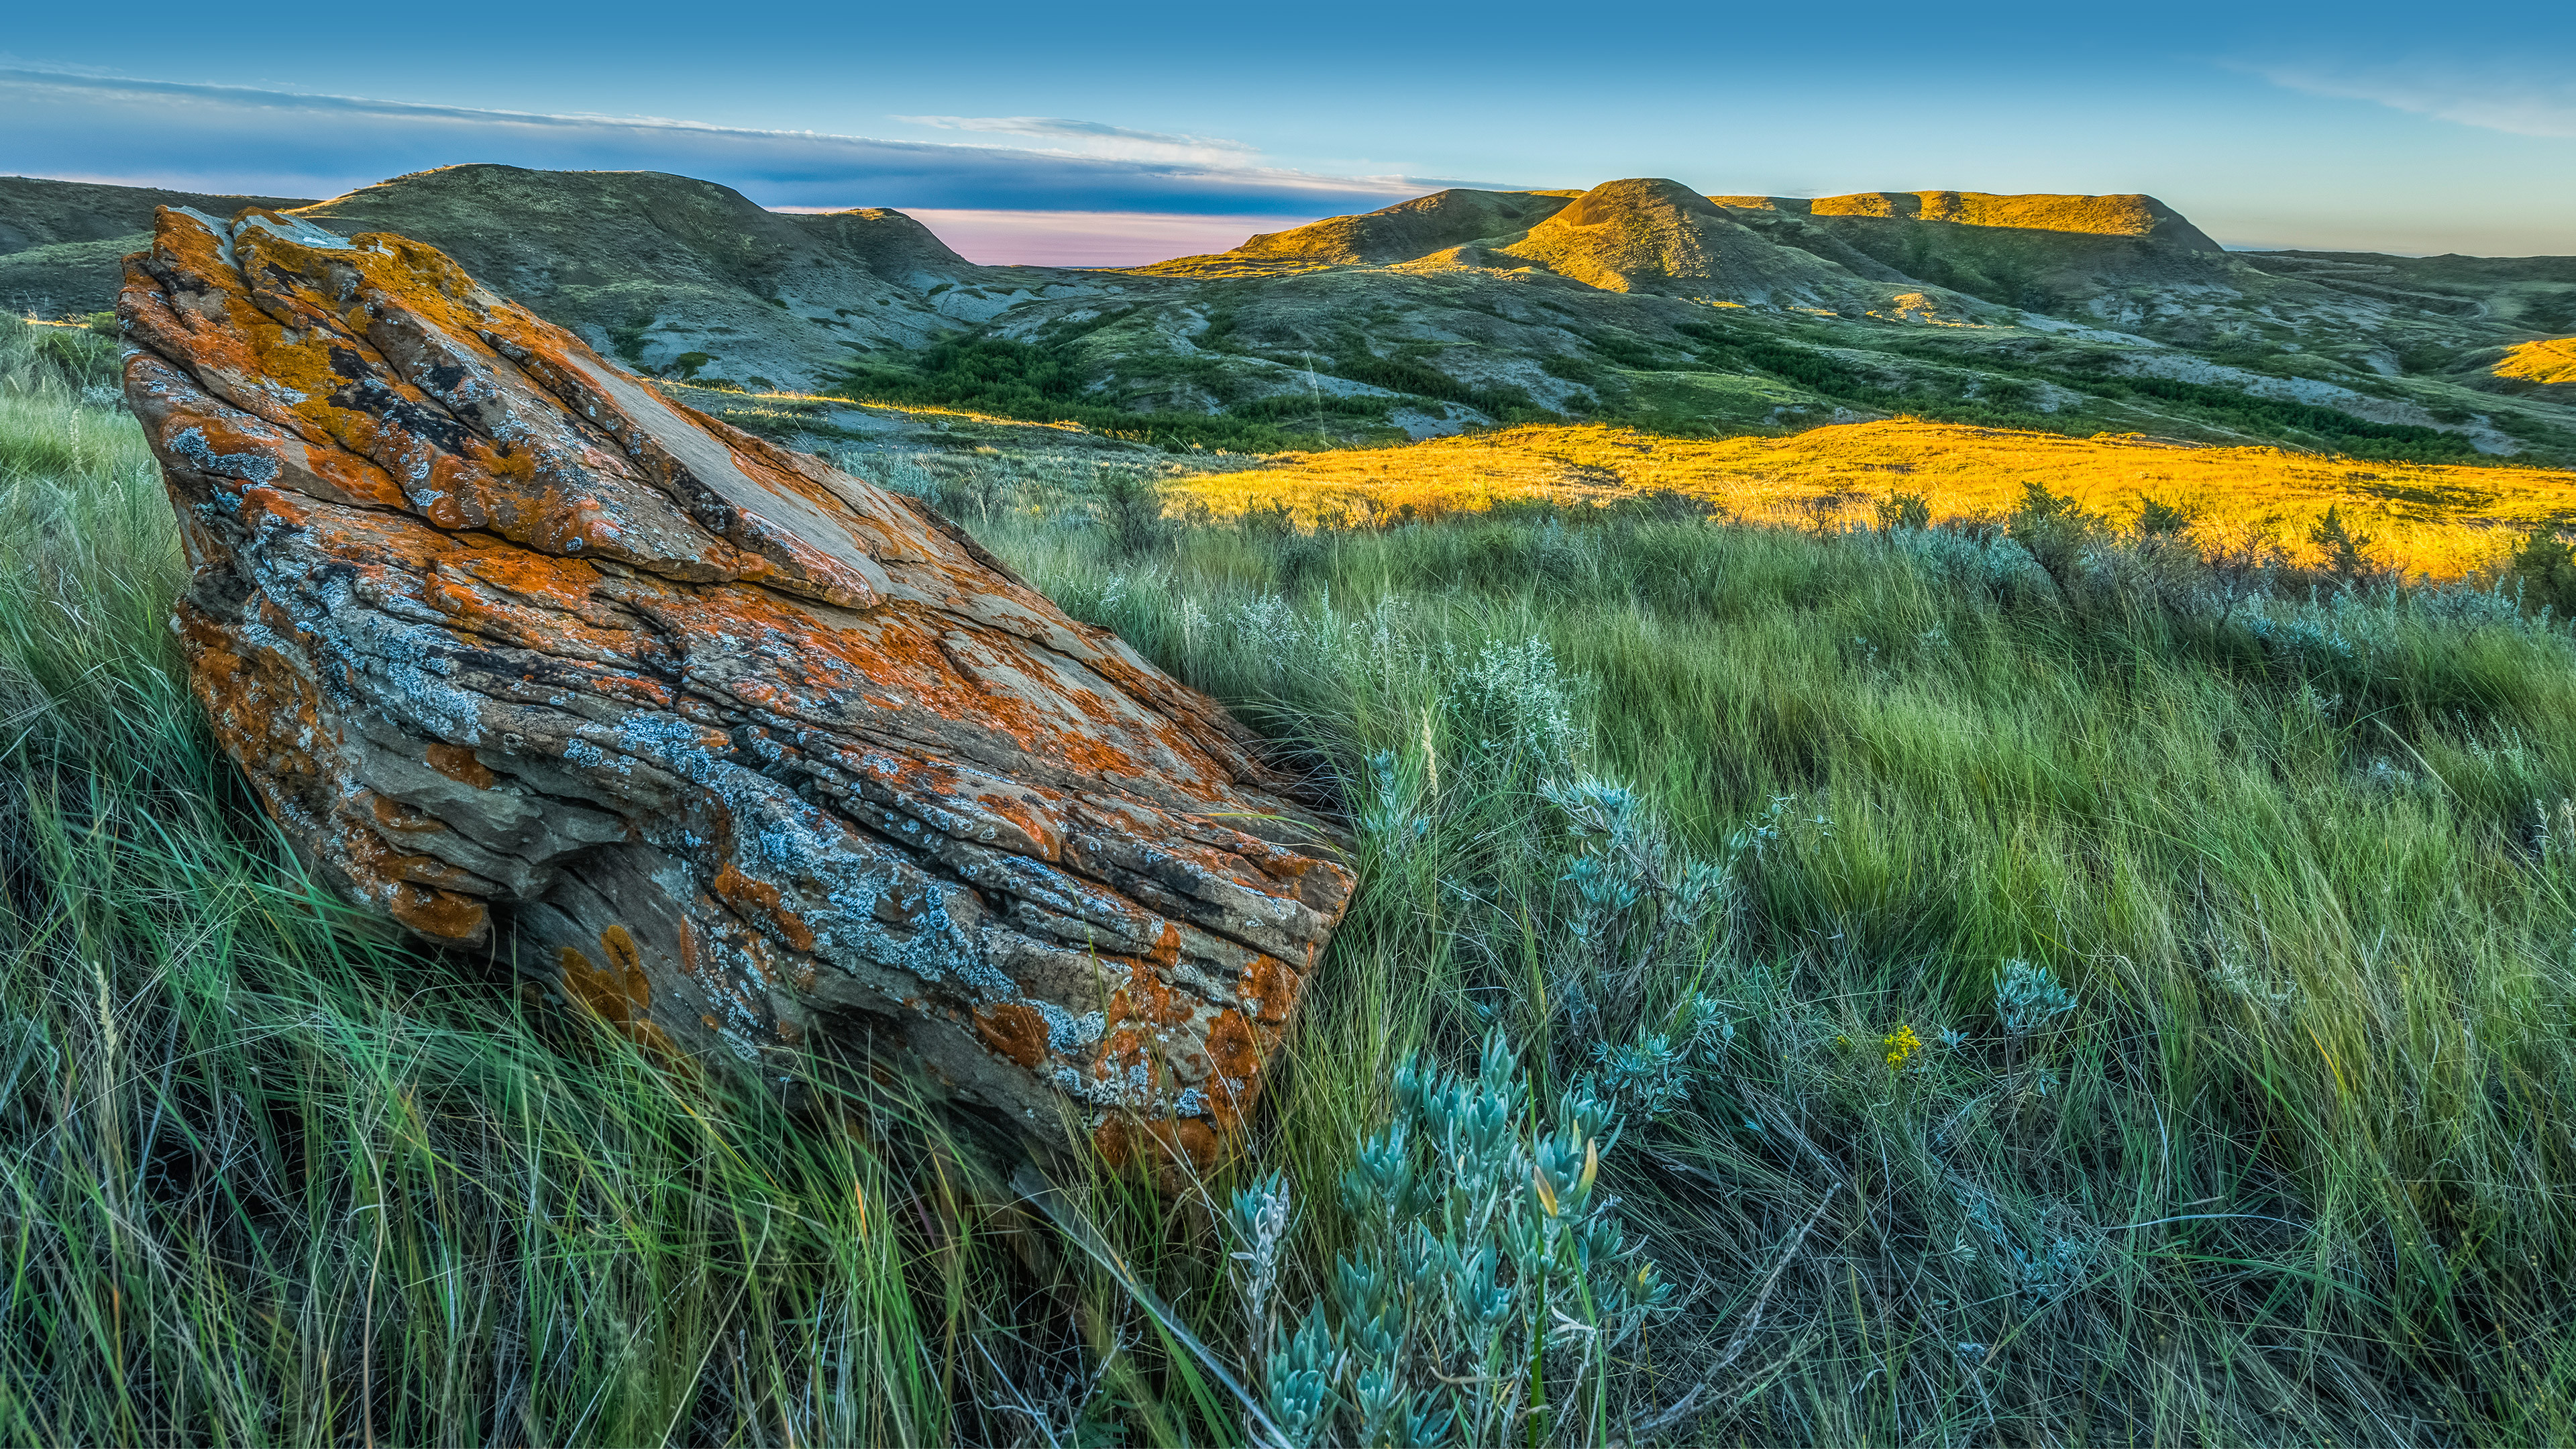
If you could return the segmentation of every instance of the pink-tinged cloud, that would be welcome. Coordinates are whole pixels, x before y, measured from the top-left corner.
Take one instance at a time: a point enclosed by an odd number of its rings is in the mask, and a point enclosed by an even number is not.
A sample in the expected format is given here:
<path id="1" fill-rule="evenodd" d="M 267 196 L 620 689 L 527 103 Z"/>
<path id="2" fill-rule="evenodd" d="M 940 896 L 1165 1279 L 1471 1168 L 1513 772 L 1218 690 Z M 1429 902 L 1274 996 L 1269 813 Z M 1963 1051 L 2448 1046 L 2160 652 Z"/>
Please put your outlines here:
<path id="1" fill-rule="evenodd" d="M 1144 212 L 938 209 L 911 208 L 906 211 L 967 259 L 980 264 L 1091 267 L 1139 266 L 1178 257 L 1227 251 L 1241 244 L 1254 233 L 1288 229 L 1316 219 L 1312 216 L 1244 218 Z"/>

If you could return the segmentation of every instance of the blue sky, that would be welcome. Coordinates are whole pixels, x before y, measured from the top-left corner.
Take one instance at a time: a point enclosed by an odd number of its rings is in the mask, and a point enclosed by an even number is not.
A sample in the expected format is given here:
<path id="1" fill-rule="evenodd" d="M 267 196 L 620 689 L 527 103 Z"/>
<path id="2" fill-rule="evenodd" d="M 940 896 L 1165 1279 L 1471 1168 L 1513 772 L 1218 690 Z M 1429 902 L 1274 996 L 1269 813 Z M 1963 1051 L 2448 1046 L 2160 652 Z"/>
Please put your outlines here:
<path id="1" fill-rule="evenodd" d="M 1378 205 L 1445 184 L 1568 187 L 1629 175 L 1670 176 L 1712 193 L 1824 194 L 1873 188 L 2155 193 L 2229 244 L 2497 254 L 2576 253 L 2576 7 L 2518 1 L 2474 7 L 2181 2 L 2154 7 L 1950 6 L 1865 0 L 1836 7 L 1560 4 L 1042 7 L 1021 4 L 553 6 L 470 1 L 227 16 L 145 0 L 108 9 L 31 5 L 0 34 L 0 172 L 315 196 L 454 161 L 665 170 L 719 180 L 771 206 L 889 205 L 915 211 L 979 260 L 1131 261 L 1230 244 L 1251 231 Z"/>

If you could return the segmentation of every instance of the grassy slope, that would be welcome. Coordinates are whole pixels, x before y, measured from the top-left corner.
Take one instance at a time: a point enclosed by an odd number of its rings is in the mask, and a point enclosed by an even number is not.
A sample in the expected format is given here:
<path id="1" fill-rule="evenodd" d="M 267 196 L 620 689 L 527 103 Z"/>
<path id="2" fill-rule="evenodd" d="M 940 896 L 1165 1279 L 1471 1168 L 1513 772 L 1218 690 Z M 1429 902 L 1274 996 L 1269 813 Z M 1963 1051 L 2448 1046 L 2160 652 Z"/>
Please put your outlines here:
<path id="1" fill-rule="evenodd" d="M 1221 515 L 1283 503 L 1311 522 L 1318 509 L 1434 515 L 1514 500 L 1607 501 L 1657 489 L 1687 493 L 1748 521 L 1804 525 L 1840 515 L 1867 522 L 1877 505 L 1906 494 L 1921 498 L 1935 522 L 2000 518 L 2018 506 L 2033 481 L 2098 513 L 2132 519 L 2146 498 L 2194 513 L 2212 527 L 2265 526 L 2306 563 L 2318 560 L 2309 532 L 2328 507 L 2373 540 L 2366 553 L 2400 572 L 2453 580 L 2491 570 L 2529 528 L 2576 517 L 2576 473 L 2530 468 L 2375 463 L 2268 448 L 2189 447 L 2135 438 L 2095 438 L 1896 420 L 1815 428 L 1783 438 L 1679 439 L 1608 426 L 1531 426 L 1437 440 L 1397 449 L 1355 449 L 1289 456 L 1275 467 L 1201 475 L 1181 485 Z"/>
<path id="2" fill-rule="evenodd" d="M 1410 529 L 1293 533 L 1269 521 L 1109 534 L 1086 519 L 1140 464 L 958 456 L 903 459 L 894 472 L 949 505 L 1042 587 L 1294 744 L 1369 807 L 1363 893 L 1327 964 L 1258 1147 L 1305 1206 L 1290 1294 L 1315 1292 L 1346 1234 L 1334 1186 L 1399 1054 L 1419 1043 L 1454 1057 L 1496 1023 L 1559 1080 L 1696 988 L 1723 1001 L 1737 1034 L 1669 1114 L 1631 1117 L 1609 1180 L 1690 1302 L 1616 1382 L 1638 1407 L 1671 1401 L 1729 1343 L 1707 1442 L 2562 1440 L 2576 1425 L 2569 1312 L 2576 991 L 2576 646 L 2485 595 L 2275 600 L 2169 546 L 2092 546 L 2041 519 L 2022 545 L 1938 531 L 1808 533 L 1661 521 L 1637 509 L 1499 512 Z M 178 579 L 173 537 L 130 426 L 61 392 L 15 334 L 2 340 L 0 681 L 15 728 L 0 817 L 9 891 L 1 917 L 0 1434 L 22 1440 L 895 1442 L 1033 1435 L 1023 1402 L 1058 1436 L 1203 1443 L 1238 1433 L 1134 1307 L 891 1102 L 853 1104 L 841 1127 L 785 1121 L 756 1097 L 658 1074 L 460 963 L 413 959 L 321 902 L 250 815 L 179 689 L 159 612 Z M 1589 771 L 1633 781 L 1676 849 L 1729 866 L 1725 928 L 1636 954 L 1576 934 L 1563 822 L 1533 787 Z M 1222 1347 L 1234 1320 L 1202 1209 L 1092 1183 L 1080 1199 L 1114 1246 Z M 2020 1037 L 1999 1028 L 1992 985 L 2005 957 L 2049 965 L 2081 1001 L 2061 1029 Z M 1928 1045 L 1891 1068 L 1881 1042 L 1903 1026 Z"/>

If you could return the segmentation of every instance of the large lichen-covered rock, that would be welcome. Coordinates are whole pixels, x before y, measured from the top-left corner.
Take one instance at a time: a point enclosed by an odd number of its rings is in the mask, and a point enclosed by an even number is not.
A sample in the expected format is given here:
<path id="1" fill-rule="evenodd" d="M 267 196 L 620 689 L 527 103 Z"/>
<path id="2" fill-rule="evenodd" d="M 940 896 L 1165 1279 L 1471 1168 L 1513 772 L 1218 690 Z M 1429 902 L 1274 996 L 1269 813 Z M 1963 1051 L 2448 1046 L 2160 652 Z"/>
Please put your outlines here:
<path id="1" fill-rule="evenodd" d="M 392 235 L 341 238 L 260 210 L 226 221 L 164 209 L 150 251 L 130 258 L 120 307 L 131 341 L 126 393 L 163 466 L 194 571 L 175 618 L 216 733 L 310 863 L 356 901 L 435 941 L 493 946 L 645 1043 L 779 1071 L 828 1038 L 921 1059 L 948 1088 L 1045 1138 L 1069 1123 L 1124 1155 L 1153 1140 L 1204 1163 L 1242 1116 L 1352 886 L 1327 829 L 1296 805 L 1218 706 L 1162 675 L 1109 633 L 1071 621 L 928 508 L 680 407 L 420 245 Z"/>

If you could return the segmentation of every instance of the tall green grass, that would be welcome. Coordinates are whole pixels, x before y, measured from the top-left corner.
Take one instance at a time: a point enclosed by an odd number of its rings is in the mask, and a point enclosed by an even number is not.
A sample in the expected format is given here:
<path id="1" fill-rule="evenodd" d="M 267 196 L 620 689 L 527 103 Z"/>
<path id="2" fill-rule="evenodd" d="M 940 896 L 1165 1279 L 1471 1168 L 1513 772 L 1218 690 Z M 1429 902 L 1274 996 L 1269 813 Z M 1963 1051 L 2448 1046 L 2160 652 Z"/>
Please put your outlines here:
<path id="1" fill-rule="evenodd" d="M 1956 1442 L 1978 1438 L 2257 1442 L 2559 1441 L 2570 1433 L 2571 1107 L 2571 932 L 2576 930 L 2576 654 L 2564 629 L 2475 590 L 2369 595 L 2281 587 L 2242 603 L 2195 555 L 2148 539 L 1980 539 L 1910 530 L 1812 535 L 1657 520 L 1641 509 L 1306 535 L 1186 530 L 1155 551 L 1113 562 L 1079 531 L 1030 525 L 1000 544 L 1042 587 L 1256 717 L 1366 799 L 1367 756 L 1400 761 L 1398 828 L 1372 832 L 1367 883 L 1309 1015 L 1270 1131 L 1309 1204 L 1326 1204 L 1396 1060 L 1421 1043 L 1457 1057 L 1500 1022 L 1542 1063 L 1586 1060 L 1562 997 L 1589 948 L 1569 935 L 1563 827 L 1539 786 L 1593 770 L 1633 783 L 1687 850 L 1733 864 L 1739 895 L 1724 939 L 1607 989 L 1649 1024 L 1688 988 L 1716 993 L 1739 1025 L 1732 1052 L 1680 1111 L 1631 1127 L 1618 1187 L 1665 1269 L 1698 1292 L 1633 1391 L 1639 1413 L 1686 1392 L 1697 1364 L 1728 1358 L 1705 1431 L 1760 1442 Z M 1995 984 L 2007 961 L 2040 962 L 2078 993 L 2070 1025 L 2033 1040 L 2000 1029 Z M 1803 1219 L 1833 1199 L 1754 1321 L 1754 1301 Z M 1888 1040 L 1908 1028 L 1926 1047 L 1891 1069 Z"/>
<path id="2" fill-rule="evenodd" d="M 168 504 L 132 419 L 81 399 L 14 331 L 0 335 L 0 712 L 8 758 L 0 782 L 0 1302 L 0 1441 L 15 1443 L 935 1443 L 1020 1433 L 1081 1375 L 1078 1344 L 1046 1293 L 1068 1275 L 1034 1275 L 1007 1249 L 1030 1225 L 997 1218 L 975 1162 L 901 1098 L 858 1102 L 792 1122 L 765 1093 L 670 1075 L 615 1042 L 516 999 L 505 972 L 417 955 L 318 892 L 268 830 L 202 726 L 166 623 L 183 572 Z"/>
<path id="3" fill-rule="evenodd" d="M 2576 1433 L 2567 1280 L 2576 1267 L 2576 1045 L 2576 653 L 2564 628 L 2493 595 L 2243 592 L 2170 547 L 2098 537 L 1756 531 L 1640 511 L 1520 514 L 1327 534 L 1138 520 L 1129 468 L 1042 458 L 921 458 L 883 469 L 954 511 L 1050 594 L 1236 707 L 1354 819 L 1364 879 L 1249 1145 L 1251 1168 L 1283 1171 L 1299 1212 L 1278 1288 L 1293 1312 L 1334 1292 L 1341 1176 L 1413 1050 L 1464 1064 L 1499 1029 L 1542 1091 L 1563 1091 L 1704 998 L 1724 1018 L 1725 1047 L 1626 1118 L 1603 1182 L 1681 1300 L 1548 1437 L 1726 1442 L 2558 1442 Z M 1245 1443 L 1249 1422 L 1209 1363 L 1243 1364 L 1220 1212 L 1239 1171 L 1171 1202 L 1122 1181 L 1074 1180 L 1036 1213 L 934 1115 L 896 1092 L 791 1116 L 758 1091 L 669 1073 L 515 993 L 490 964 L 424 956 L 335 906 L 273 837 L 204 733 L 163 621 L 183 563 L 132 422 L 83 394 L 16 329 L 0 333 L 0 1267 L 0 1440 L 38 1442 Z M 1723 910 L 1671 937 L 1619 938 L 1566 875 L 1585 847 L 1548 785 L 1628 784 L 1659 851 L 1725 871 Z M 2008 960 L 2048 970 L 2077 1004 L 2042 1030 L 2007 1031 L 1996 988 Z"/>

